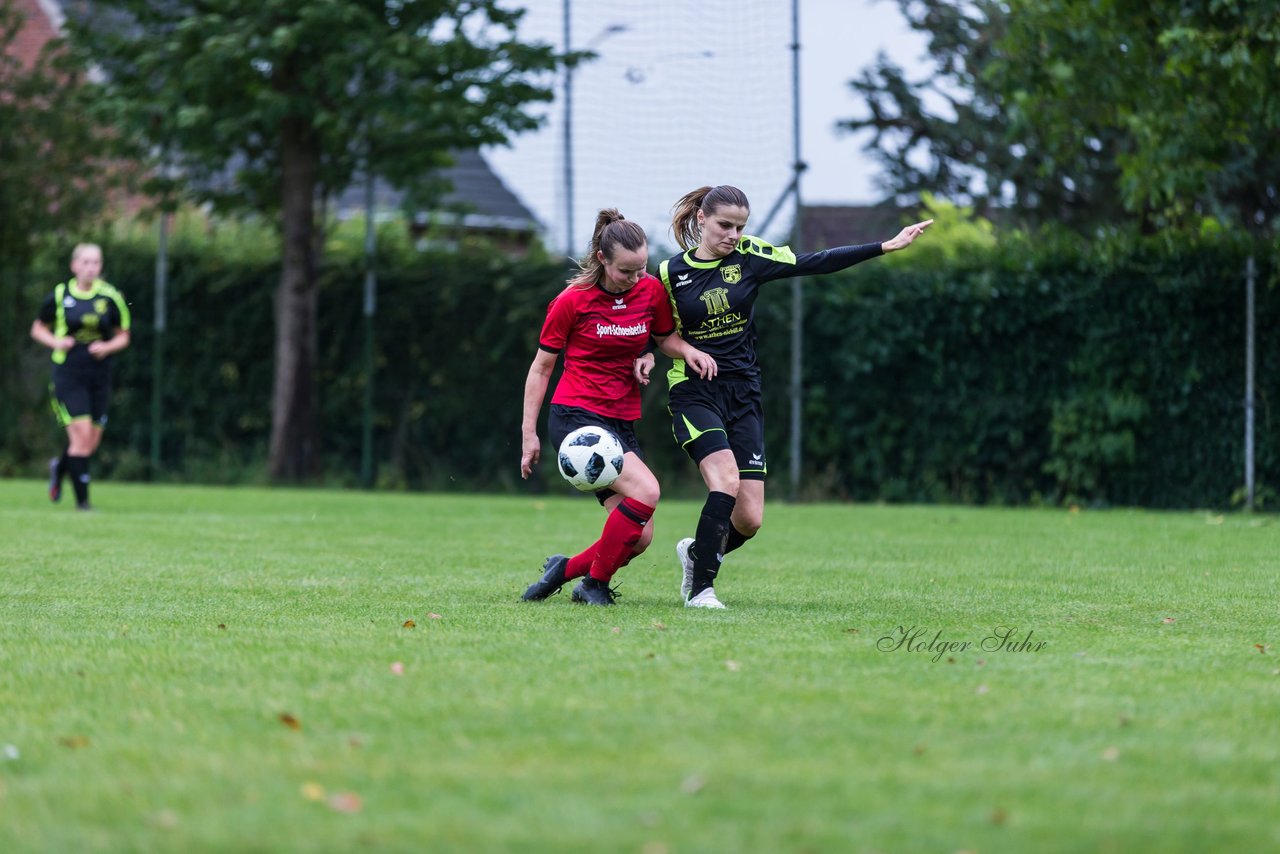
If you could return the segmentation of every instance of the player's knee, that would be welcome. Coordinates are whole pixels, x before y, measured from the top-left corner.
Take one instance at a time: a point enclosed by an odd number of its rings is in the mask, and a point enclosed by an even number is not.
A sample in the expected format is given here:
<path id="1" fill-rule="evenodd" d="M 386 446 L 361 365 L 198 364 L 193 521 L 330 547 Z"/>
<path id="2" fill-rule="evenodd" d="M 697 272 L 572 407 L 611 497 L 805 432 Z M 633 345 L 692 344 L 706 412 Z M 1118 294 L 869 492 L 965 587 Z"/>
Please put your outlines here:
<path id="1" fill-rule="evenodd" d="M 743 519 L 734 521 L 734 525 L 742 535 L 749 538 L 754 536 L 761 529 L 763 521 L 762 514 L 747 514 Z"/>
<path id="2" fill-rule="evenodd" d="M 656 509 L 659 502 L 661 495 L 660 487 L 656 479 L 651 478 L 644 482 L 640 483 L 635 491 L 634 499 Z"/>
<path id="3" fill-rule="evenodd" d="M 736 464 L 730 457 L 728 462 L 714 461 L 702 467 L 703 478 L 709 490 L 715 492 L 720 492 L 737 497 L 739 490 L 740 479 Z"/>

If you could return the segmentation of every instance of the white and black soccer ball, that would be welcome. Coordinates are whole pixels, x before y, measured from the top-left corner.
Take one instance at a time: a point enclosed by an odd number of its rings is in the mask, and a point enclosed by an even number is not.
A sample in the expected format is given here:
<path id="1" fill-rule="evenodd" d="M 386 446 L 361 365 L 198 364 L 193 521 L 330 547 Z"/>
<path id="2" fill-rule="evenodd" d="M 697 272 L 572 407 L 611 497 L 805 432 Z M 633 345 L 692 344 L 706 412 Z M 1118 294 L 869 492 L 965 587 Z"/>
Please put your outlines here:
<path id="1" fill-rule="evenodd" d="M 598 426 L 586 426 L 577 429 L 568 434 L 560 446 L 558 456 L 558 468 L 562 476 L 578 490 L 592 492 L 607 488 L 615 482 L 622 471 L 625 451 L 619 439 L 610 431 Z"/>

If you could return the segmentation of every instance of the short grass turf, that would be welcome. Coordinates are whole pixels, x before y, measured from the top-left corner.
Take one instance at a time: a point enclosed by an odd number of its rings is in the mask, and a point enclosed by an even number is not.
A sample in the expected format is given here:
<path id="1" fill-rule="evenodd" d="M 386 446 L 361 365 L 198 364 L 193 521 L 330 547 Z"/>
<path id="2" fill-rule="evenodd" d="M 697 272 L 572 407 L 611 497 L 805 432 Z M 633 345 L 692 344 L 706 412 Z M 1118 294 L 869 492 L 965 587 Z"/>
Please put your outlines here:
<path id="1" fill-rule="evenodd" d="M 718 588 L 729 611 L 689 611 L 679 604 L 674 541 L 693 532 L 699 504 L 673 501 L 659 507 L 655 546 L 619 573 L 621 604 L 610 609 L 571 604 L 567 591 L 541 604 L 518 601 L 549 553 L 578 550 L 597 537 L 604 515 L 592 500 L 204 488 L 97 483 L 93 514 L 48 504 L 42 483 L 0 480 L 0 850 L 9 851 L 798 851 L 1280 851 L 1280 524 L 1271 515 L 770 504 L 762 534 L 726 559 Z"/>

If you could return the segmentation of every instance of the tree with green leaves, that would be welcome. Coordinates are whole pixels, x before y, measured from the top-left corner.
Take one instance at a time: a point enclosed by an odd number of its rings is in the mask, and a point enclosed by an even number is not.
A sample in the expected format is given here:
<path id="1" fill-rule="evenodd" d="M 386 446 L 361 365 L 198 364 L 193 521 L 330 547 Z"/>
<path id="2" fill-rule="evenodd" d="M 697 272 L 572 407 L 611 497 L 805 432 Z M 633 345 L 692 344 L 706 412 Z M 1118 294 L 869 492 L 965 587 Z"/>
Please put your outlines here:
<path id="1" fill-rule="evenodd" d="M 1040 129 L 1054 156 L 1069 160 L 1089 144 L 1094 129 L 1120 135 L 1123 141 L 1112 157 L 1117 177 L 1117 200 L 1130 212 L 1160 226 L 1196 226 L 1207 217 L 1257 235 L 1273 231 L 1280 208 L 1280 36 L 1280 17 L 1272 0 L 1164 0 L 1155 3 L 1085 2 L 1078 0 L 1021 0 L 1011 4 L 1008 31 L 1001 40 L 1002 54 L 989 70 L 989 77 L 1016 110 L 1015 128 Z"/>
<path id="2" fill-rule="evenodd" d="M 928 189 L 950 198 L 972 199 L 982 212 L 996 205 L 1010 209 L 1015 219 L 1026 224 L 1057 223 L 1088 233 L 1098 227 L 1131 224 L 1149 231 L 1165 225 L 1195 225 L 1207 216 L 1260 233 L 1272 228 L 1280 200 L 1280 160 L 1274 156 L 1280 127 L 1280 64 L 1276 60 L 1280 21 L 1270 0 L 1197 0 L 1126 3 L 1115 0 L 975 0 L 962 4 L 937 0 L 897 0 L 912 27 L 927 34 L 935 71 L 915 79 L 883 57 L 850 85 L 866 99 L 868 115 L 842 123 L 847 130 L 873 132 L 868 146 L 887 167 L 887 190 L 910 196 Z"/>
<path id="3" fill-rule="evenodd" d="M 1085 230 L 1113 219 L 1116 171 L 1111 159 L 1117 142 L 1114 134 L 1099 132 L 1079 155 L 1071 160 L 1049 156 L 1036 128 L 1018 126 L 1005 92 L 990 77 L 990 68 L 1003 57 L 1002 41 L 1010 26 L 1009 4 L 998 0 L 981 0 L 960 4 L 943 0 L 897 0 L 908 25 L 927 36 L 931 68 L 912 73 L 882 54 L 849 85 L 866 103 L 865 115 L 839 123 L 844 130 L 871 133 L 864 147 L 879 160 L 884 170 L 881 186 L 893 195 L 917 199 L 924 191 L 972 205 L 979 215 L 990 215 L 998 208 L 1024 226 L 1054 221 Z"/>
<path id="4" fill-rule="evenodd" d="M 105 204 L 107 187 L 123 172 L 123 163 L 106 166 L 111 140 L 83 118 L 90 104 L 90 95 L 59 41 L 50 42 L 31 65 L 24 64 L 14 48 L 25 19 L 10 0 L 0 0 L 0 398 L 13 405 L 0 406 L 0 430 L 10 435 L 8 422 L 23 408 L 16 402 L 24 398 L 20 357 L 29 341 L 26 334 L 36 311 L 25 286 L 34 259 L 41 245 L 62 237 L 75 236 L 79 227 Z"/>
<path id="5" fill-rule="evenodd" d="M 300 480 L 315 474 L 318 447 L 315 385 L 317 288 L 318 200 L 344 188 L 365 168 L 399 186 L 409 186 L 448 160 L 448 150 L 504 142 L 510 134 L 537 126 L 527 107 L 552 96 L 542 77 L 561 60 L 549 46 L 519 42 L 515 31 L 523 12 L 504 9 L 497 0 L 317 0 L 303 4 L 287 0 L 213 0 L 175 4 L 153 0 L 103 0 L 73 22 L 74 41 L 104 72 L 100 108 L 120 132 L 160 155 L 166 168 L 158 174 L 180 175 L 186 189 L 221 206 L 278 216 L 282 235 L 282 272 L 276 299 L 276 335 L 269 468 L 275 479 Z"/>

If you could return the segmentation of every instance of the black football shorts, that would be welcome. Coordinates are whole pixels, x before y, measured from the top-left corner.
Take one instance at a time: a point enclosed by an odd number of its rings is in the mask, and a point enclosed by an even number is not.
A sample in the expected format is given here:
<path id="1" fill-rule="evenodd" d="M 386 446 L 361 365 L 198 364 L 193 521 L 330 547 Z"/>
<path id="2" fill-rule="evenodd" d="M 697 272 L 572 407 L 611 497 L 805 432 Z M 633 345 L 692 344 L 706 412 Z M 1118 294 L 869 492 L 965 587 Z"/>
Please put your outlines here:
<path id="1" fill-rule="evenodd" d="M 712 453 L 726 449 L 732 450 L 739 469 L 739 477 L 743 480 L 764 480 L 767 472 L 760 383 L 756 380 L 713 380 L 709 382 L 691 378 L 675 384 L 670 390 L 669 403 L 675 439 L 695 463 L 699 463 Z"/>

